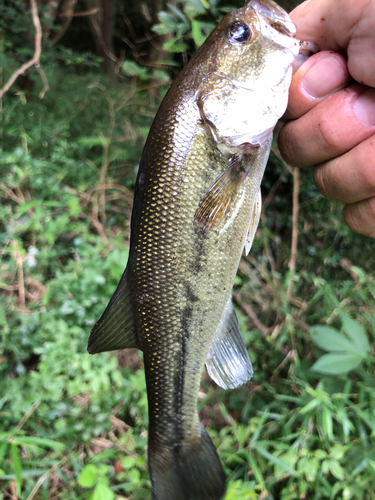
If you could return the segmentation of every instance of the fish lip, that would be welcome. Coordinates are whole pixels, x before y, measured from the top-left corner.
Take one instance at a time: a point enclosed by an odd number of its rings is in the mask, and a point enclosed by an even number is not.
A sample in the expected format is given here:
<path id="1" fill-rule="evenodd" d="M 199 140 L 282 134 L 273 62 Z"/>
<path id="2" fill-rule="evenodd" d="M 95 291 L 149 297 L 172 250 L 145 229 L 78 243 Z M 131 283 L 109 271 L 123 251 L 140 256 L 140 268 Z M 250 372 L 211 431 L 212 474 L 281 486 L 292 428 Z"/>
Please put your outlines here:
<path id="1" fill-rule="evenodd" d="M 296 31 L 296 26 L 286 12 L 273 2 L 268 0 L 250 0 L 247 4 L 247 8 L 250 8 L 254 10 L 259 22 L 260 30 L 261 35 L 273 42 L 290 50 L 295 59 L 298 55 L 300 50 L 300 41 L 294 38 Z"/>
<path id="2" fill-rule="evenodd" d="M 247 6 L 253 8 L 257 12 L 258 16 L 260 15 L 270 26 L 275 25 L 278 27 L 278 32 L 290 37 L 294 37 L 296 33 L 297 29 L 296 25 L 292 21 L 288 13 L 281 7 L 271 0 L 248 0 Z"/>

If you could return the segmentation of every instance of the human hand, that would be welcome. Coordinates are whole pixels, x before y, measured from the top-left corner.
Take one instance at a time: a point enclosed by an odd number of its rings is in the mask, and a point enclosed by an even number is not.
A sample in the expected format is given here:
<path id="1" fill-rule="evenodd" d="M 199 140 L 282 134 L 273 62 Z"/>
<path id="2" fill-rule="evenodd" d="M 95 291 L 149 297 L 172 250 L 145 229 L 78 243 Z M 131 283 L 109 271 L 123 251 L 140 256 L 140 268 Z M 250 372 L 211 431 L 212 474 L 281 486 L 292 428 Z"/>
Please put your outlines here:
<path id="1" fill-rule="evenodd" d="M 373 57 L 375 45 L 375 0 L 309 0 L 296 8 L 290 15 L 297 26 L 296 38 L 315 42 L 322 51 L 309 58 L 294 75 L 290 89 L 288 109 L 285 116 L 288 120 L 279 133 L 279 150 L 287 162 L 298 167 L 314 167 L 314 180 L 320 192 L 328 197 L 345 203 L 343 214 L 345 222 L 354 231 L 375 238 L 375 61 Z M 360 83 L 352 84 L 351 78 Z"/>

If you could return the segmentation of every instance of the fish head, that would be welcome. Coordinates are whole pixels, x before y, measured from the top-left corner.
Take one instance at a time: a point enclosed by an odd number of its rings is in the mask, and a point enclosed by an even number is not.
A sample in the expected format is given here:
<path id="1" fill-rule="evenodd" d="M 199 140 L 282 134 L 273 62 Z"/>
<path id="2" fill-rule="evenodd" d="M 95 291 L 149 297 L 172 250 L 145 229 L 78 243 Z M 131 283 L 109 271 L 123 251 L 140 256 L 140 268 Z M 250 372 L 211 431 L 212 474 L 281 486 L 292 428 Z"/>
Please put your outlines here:
<path id="1" fill-rule="evenodd" d="M 216 28 L 208 40 L 207 51 L 210 51 L 208 70 L 197 92 L 197 102 L 202 120 L 208 125 L 217 144 L 222 147 L 237 148 L 243 146 L 262 147 L 270 136 L 278 120 L 285 112 L 294 63 L 300 51 L 300 42 L 294 38 L 296 28 L 289 16 L 284 10 L 271 0 L 250 0 L 244 7 L 227 15 Z"/>

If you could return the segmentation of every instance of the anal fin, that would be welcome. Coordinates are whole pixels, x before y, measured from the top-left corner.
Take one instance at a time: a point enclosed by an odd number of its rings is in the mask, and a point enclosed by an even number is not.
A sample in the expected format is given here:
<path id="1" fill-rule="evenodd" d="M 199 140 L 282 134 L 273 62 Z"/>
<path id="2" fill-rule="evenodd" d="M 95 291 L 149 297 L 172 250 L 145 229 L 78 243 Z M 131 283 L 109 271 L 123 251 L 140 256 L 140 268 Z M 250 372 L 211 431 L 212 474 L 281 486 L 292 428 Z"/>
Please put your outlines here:
<path id="1" fill-rule="evenodd" d="M 211 378 L 221 387 L 225 389 L 238 387 L 248 381 L 253 376 L 253 369 L 240 331 L 236 314 L 230 297 L 229 298 L 216 332 L 216 334 L 206 359 L 206 368 Z"/>
<path id="2" fill-rule="evenodd" d="M 126 269 L 119 283 L 117 288 L 99 321 L 96 323 L 91 332 L 88 343 L 88 352 L 91 354 L 119 349 L 134 347 L 139 347 L 135 331 L 133 307 L 131 289 L 128 278 L 128 270 Z"/>

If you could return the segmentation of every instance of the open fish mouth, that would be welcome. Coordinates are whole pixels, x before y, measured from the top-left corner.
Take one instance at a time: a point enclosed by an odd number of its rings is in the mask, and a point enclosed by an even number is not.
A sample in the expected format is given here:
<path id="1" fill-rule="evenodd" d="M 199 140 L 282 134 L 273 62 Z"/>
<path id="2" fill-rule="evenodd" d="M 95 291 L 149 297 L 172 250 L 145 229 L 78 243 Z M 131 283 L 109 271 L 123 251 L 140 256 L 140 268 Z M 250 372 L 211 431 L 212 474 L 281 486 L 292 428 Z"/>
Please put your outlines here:
<path id="1" fill-rule="evenodd" d="M 296 26 L 292 21 L 289 15 L 275 3 L 271 0 L 250 0 L 247 5 L 255 10 L 257 13 L 260 24 L 260 30 L 263 36 L 274 42 L 287 48 L 294 54 L 295 58 L 293 65 L 293 73 L 297 70 L 310 56 L 319 51 L 319 47 L 314 42 L 302 41 L 295 38 L 296 30 Z"/>
<path id="2" fill-rule="evenodd" d="M 296 25 L 292 22 L 290 17 L 281 7 L 271 0 L 250 0 L 247 5 L 255 9 L 259 15 L 261 15 L 268 23 L 271 27 L 275 29 L 279 32 L 290 37 L 294 37 L 296 30 Z"/>
<path id="3" fill-rule="evenodd" d="M 260 23 L 260 31 L 264 37 L 268 38 L 271 41 L 289 49 L 295 57 L 299 54 L 299 41 L 294 38 L 296 31 L 296 27 L 287 13 L 271 0 L 250 0 L 247 5 L 249 7 L 255 10 Z"/>

